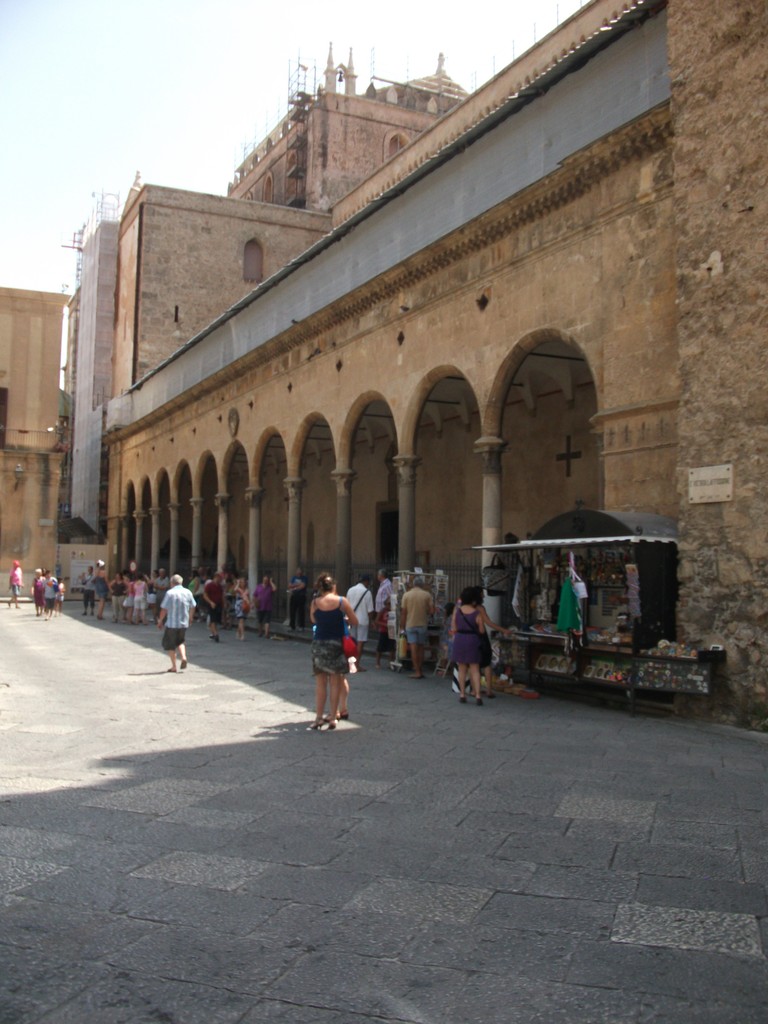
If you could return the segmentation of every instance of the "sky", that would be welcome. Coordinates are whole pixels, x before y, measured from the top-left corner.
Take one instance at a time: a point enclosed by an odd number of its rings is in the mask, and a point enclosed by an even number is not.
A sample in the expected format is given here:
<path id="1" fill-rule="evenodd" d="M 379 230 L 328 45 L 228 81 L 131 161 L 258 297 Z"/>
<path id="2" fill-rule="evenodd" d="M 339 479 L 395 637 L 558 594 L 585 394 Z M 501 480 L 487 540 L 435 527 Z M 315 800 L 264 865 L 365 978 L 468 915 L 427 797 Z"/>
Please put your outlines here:
<path id="1" fill-rule="evenodd" d="M 244 155 L 273 128 L 286 111 L 292 74 L 300 63 L 308 66 L 307 87 L 322 82 L 330 43 L 336 65 L 347 62 L 352 48 L 358 93 L 364 93 L 372 75 L 399 81 L 435 73 L 439 53 L 444 53 L 446 73 L 472 92 L 585 4 L 586 0 L 496 0 L 460 7 L 465 17 L 437 16 L 438 5 L 402 0 L 379 4 L 341 0 L 331 4 L 296 0 L 285 5 L 243 0 L 31 0 L 0 0 L 0 287 L 72 293 L 76 279 L 76 254 L 70 247 L 75 234 L 90 219 L 103 194 L 123 203 L 138 171 L 144 183 L 223 195 Z"/>

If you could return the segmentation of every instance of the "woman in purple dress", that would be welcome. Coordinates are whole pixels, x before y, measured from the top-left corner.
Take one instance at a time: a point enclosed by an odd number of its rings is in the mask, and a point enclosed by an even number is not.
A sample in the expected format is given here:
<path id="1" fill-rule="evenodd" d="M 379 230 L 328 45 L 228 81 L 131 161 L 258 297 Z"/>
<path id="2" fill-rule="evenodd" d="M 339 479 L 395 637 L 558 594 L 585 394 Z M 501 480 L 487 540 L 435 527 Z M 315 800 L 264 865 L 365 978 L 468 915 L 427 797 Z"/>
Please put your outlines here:
<path id="1" fill-rule="evenodd" d="M 472 691 L 478 706 L 484 704 L 480 695 L 480 638 L 485 630 L 479 610 L 476 588 L 468 587 L 462 591 L 459 602 L 454 609 L 451 624 L 453 636 L 453 658 L 458 666 L 458 683 L 460 692 L 459 701 L 466 704 L 465 686 L 468 671 L 470 676 Z"/>

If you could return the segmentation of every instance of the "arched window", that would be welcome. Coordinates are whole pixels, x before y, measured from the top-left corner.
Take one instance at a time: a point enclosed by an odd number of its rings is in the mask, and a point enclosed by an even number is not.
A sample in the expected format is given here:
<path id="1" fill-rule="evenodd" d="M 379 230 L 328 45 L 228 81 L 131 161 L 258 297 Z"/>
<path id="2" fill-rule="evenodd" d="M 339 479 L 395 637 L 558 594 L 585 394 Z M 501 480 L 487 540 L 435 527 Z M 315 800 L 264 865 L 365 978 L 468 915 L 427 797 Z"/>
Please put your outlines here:
<path id="1" fill-rule="evenodd" d="M 257 240 L 251 239 L 245 244 L 243 256 L 243 281 L 258 283 L 263 279 L 263 249 Z"/>
<path id="2" fill-rule="evenodd" d="M 263 201 L 266 203 L 273 203 L 273 181 L 272 176 L 270 173 L 265 179 L 263 187 Z"/>
<path id="3" fill-rule="evenodd" d="M 404 135 L 396 134 L 389 139 L 387 157 L 392 157 L 394 155 L 408 144 L 408 140 Z"/>

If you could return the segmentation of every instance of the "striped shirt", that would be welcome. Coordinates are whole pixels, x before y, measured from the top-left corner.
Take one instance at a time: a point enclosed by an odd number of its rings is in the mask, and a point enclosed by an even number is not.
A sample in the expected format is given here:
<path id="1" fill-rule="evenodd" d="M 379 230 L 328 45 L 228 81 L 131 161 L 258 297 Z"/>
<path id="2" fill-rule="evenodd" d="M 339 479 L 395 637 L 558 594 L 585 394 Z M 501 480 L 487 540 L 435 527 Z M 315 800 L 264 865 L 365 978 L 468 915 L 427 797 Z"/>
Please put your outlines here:
<path id="1" fill-rule="evenodd" d="M 188 628 L 190 621 L 190 610 L 196 607 L 195 599 L 189 590 L 182 585 L 176 585 L 168 590 L 163 598 L 161 607 L 166 613 L 165 625 L 171 629 Z"/>

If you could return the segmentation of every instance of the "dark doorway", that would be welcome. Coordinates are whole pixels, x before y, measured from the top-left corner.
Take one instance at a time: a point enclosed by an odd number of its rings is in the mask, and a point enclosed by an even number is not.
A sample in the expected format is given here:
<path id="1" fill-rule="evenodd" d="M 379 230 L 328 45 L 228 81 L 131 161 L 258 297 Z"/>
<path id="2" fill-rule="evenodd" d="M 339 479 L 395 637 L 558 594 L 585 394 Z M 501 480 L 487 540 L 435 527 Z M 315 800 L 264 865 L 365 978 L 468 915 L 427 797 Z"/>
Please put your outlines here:
<path id="1" fill-rule="evenodd" d="M 379 561 L 385 565 L 397 565 L 399 534 L 399 509 L 393 509 L 380 512 L 379 523 Z"/>

